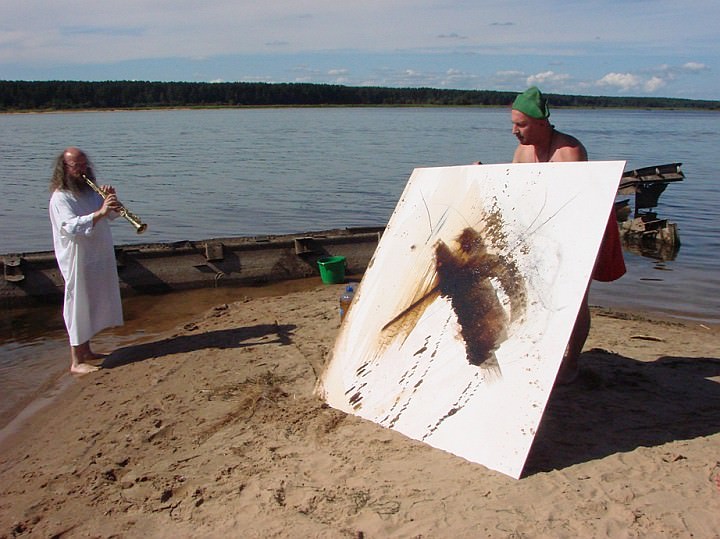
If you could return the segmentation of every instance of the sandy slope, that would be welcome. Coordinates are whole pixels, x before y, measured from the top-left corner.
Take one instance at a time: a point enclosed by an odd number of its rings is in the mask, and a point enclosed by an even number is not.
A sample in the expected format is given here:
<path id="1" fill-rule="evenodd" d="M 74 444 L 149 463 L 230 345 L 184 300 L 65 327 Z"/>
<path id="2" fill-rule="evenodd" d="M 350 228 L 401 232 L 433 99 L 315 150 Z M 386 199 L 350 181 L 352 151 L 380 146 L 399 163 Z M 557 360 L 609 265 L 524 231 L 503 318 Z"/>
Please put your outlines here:
<path id="1" fill-rule="evenodd" d="M 128 346 L 111 354 L 105 370 L 78 380 L 51 405 L 34 417 L 29 427 L 6 441 L 0 452 L 0 537 L 415 537 L 720 537 L 720 334 L 717 328 L 665 322 L 594 310 L 592 335 L 581 361 L 583 371 L 577 384 L 555 388 L 523 477 L 517 481 L 362 420 L 328 408 L 311 393 L 338 330 L 337 301 L 341 286 L 324 286 L 313 291 L 220 305 L 151 342 Z"/>

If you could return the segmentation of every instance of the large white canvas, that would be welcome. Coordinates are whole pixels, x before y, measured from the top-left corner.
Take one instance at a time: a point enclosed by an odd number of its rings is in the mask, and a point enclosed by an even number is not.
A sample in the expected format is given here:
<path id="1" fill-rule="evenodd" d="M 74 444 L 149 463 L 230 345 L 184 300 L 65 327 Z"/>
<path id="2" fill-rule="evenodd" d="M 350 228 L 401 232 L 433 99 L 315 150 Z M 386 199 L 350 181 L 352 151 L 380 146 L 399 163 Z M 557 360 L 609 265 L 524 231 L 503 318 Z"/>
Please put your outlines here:
<path id="1" fill-rule="evenodd" d="M 516 478 L 520 476 L 548 399 L 592 270 L 625 162 L 601 162 L 483 165 L 416 169 L 409 180 L 367 270 L 340 331 L 330 361 L 319 382 L 319 391 L 330 405 Z"/>

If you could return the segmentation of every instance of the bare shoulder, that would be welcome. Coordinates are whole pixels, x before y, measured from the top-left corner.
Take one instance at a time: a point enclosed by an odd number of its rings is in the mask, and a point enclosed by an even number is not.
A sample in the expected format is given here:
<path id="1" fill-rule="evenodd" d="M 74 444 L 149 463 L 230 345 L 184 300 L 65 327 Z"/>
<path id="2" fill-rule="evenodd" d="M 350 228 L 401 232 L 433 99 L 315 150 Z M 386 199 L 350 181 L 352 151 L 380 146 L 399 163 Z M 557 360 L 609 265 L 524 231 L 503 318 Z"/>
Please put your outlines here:
<path id="1" fill-rule="evenodd" d="M 581 142 L 576 138 L 570 135 L 556 131 L 552 160 L 556 162 L 561 161 L 587 161 L 587 151 Z"/>

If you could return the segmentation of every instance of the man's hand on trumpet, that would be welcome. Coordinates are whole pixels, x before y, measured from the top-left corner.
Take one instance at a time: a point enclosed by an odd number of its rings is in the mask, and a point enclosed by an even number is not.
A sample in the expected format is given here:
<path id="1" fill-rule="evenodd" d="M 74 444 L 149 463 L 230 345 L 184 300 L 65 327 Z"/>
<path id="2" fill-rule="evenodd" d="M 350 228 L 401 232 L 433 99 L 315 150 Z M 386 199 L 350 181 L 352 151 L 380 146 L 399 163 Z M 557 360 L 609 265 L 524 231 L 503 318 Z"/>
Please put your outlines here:
<path id="1" fill-rule="evenodd" d="M 82 177 L 89 186 L 97 193 L 101 195 L 106 202 L 101 209 L 104 213 L 98 216 L 97 219 L 109 213 L 108 210 L 116 211 L 120 215 L 128 220 L 135 228 L 138 234 L 142 233 L 147 229 L 147 225 L 140 220 L 139 217 L 132 213 L 120 202 L 115 198 L 114 203 L 116 203 L 118 207 L 107 205 L 107 199 L 109 194 L 115 195 L 115 191 L 113 187 L 109 185 L 105 185 L 99 188 L 89 177 L 82 173 Z M 96 218 L 94 217 L 94 223 Z"/>
<path id="2" fill-rule="evenodd" d="M 99 187 L 104 192 L 104 198 L 102 206 L 93 214 L 93 223 L 96 223 L 100 219 L 107 216 L 111 213 L 119 213 L 122 208 L 121 204 L 117 198 L 115 188 L 110 185 L 103 185 Z"/>

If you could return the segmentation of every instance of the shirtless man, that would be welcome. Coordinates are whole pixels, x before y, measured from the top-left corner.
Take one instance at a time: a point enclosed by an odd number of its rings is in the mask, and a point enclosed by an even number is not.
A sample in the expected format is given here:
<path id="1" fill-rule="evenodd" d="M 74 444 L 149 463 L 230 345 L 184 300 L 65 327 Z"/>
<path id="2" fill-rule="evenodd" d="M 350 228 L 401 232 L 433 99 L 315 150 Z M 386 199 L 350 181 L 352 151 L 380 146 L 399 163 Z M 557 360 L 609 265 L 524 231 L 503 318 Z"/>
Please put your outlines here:
<path id="1" fill-rule="evenodd" d="M 545 99 L 537 88 L 533 87 L 517 97 L 511 110 L 512 132 L 520 142 L 514 153 L 513 163 L 563 162 L 572 161 L 587 161 L 587 152 L 583 145 L 574 137 L 557 131 L 548 119 L 550 113 Z"/>
<path id="2" fill-rule="evenodd" d="M 587 161 L 587 151 L 580 141 L 570 135 L 558 132 L 548 120 L 550 113 L 546 99 L 536 87 L 532 87 L 517 96 L 513 104 L 511 114 L 512 132 L 520 142 L 514 152 L 513 163 L 522 163 Z M 604 281 L 616 280 L 626 272 L 620 243 L 618 230 L 613 213 L 611 213 L 597 258 L 592 279 Z M 590 313 L 588 303 L 589 282 L 557 378 L 562 383 L 570 383 L 578 376 L 578 359 L 590 331 Z"/>

